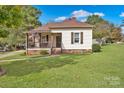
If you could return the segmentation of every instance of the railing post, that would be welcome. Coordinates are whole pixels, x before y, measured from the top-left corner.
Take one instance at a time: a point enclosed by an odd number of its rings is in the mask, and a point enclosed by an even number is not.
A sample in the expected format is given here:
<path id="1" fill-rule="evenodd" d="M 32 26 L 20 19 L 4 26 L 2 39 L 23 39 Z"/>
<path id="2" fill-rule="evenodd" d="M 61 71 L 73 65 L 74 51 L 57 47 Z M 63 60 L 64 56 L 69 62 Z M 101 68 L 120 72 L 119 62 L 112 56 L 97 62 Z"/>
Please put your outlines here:
<path id="1" fill-rule="evenodd" d="M 61 54 L 62 52 L 62 32 L 61 34 Z"/>

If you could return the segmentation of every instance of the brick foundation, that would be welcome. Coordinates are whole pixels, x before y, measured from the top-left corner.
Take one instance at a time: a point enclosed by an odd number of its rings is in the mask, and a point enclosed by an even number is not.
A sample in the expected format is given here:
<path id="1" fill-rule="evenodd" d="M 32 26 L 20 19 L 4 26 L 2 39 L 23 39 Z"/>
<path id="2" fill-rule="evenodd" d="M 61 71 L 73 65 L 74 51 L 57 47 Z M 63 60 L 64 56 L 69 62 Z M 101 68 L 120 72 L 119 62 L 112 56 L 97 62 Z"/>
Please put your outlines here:
<path id="1" fill-rule="evenodd" d="M 52 50 L 52 54 L 62 54 L 60 53 L 69 54 L 83 54 L 92 53 L 92 49 L 62 49 L 62 52 L 60 48 L 53 48 Z M 42 50 L 27 50 L 27 55 L 39 55 L 41 51 Z"/>
<path id="2" fill-rule="evenodd" d="M 27 55 L 39 55 L 40 54 L 40 50 L 27 50 Z"/>
<path id="3" fill-rule="evenodd" d="M 62 53 L 69 54 L 83 54 L 92 53 L 92 49 L 62 49 Z"/>
<path id="4" fill-rule="evenodd" d="M 52 48 L 52 52 L 51 50 L 52 54 L 56 54 L 54 55 L 58 54 L 61 54 L 62 53 L 61 48 Z"/>

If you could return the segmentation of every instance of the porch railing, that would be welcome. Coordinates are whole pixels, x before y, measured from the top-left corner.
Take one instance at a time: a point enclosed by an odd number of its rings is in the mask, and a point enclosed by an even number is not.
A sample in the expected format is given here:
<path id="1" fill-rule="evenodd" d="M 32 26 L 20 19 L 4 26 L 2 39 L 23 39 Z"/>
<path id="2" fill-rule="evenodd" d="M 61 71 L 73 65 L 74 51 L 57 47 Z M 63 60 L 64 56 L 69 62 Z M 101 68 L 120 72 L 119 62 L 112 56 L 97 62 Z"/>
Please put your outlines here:
<path id="1" fill-rule="evenodd" d="M 40 43 L 40 48 L 50 48 L 51 46 L 51 44 L 49 43 Z"/>
<path id="2" fill-rule="evenodd" d="M 34 45 L 34 43 L 28 43 L 28 48 L 50 48 L 51 46 L 51 44 L 49 43 L 36 43 L 36 41 Z"/>

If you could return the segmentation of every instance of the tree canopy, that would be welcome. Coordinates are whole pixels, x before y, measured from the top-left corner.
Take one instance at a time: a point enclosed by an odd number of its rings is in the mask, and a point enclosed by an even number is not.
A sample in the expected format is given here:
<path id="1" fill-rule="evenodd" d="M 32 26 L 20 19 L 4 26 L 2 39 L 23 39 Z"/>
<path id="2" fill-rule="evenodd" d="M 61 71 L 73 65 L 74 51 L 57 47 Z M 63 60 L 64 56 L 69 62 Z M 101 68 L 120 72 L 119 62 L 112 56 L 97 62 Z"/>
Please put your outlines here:
<path id="1" fill-rule="evenodd" d="M 92 15 L 88 17 L 86 22 L 93 25 L 93 38 L 97 38 L 102 39 L 103 37 L 106 38 L 110 38 L 114 40 L 114 41 L 118 41 L 121 40 L 121 29 L 113 24 L 108 22 L 109 21 L 105 20 L 99 16 L 97 15 Z"/>
<path id="2" fill-rule="evenodd" d="M 31 6 L 0 6 L 0 24 L 9 28 L 14 28 L 23 27 L 27 27 L 31 26 L 33 27 L 39 25 L 40 23 L 38 20 L 39 17 L 41 13 L 41 11 L 40 11 L 35 8 Z"/>
<path id="3" fill-rule="evenodd" d="M 88 16 L 87 21 L 87 23 L 94 25 L 95 25 L 100 22 L 104 21 L 100 16 L 96 15 L 90 15 L 92 16 Z"/>
<path id="4" fill-rule="evenodd" d="M 32 6 L 6 6 L 2 5 L 4 6 L 0 6 L 0 27 L 3 29 L 0 29 L 0 42 L 3 43 L 2 41 L 4 41 L 4 43 L 8 43 L 10 45 L 15 45 L 19 43 L 24 42 L 24 37 L 23 32 L 30 29 L 34 28 L 40 25 L 41 25 L 41 24 L 38 19 L 41 14 L 41 11 L 37 9 Z"/>

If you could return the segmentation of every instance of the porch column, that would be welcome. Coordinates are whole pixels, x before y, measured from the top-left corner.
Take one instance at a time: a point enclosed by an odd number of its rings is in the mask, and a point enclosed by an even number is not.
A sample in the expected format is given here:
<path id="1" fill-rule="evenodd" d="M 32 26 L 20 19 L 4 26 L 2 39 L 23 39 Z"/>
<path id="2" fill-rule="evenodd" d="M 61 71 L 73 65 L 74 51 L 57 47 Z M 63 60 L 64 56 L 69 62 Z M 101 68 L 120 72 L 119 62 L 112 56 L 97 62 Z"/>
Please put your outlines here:
<path id="1" fill-rule="evenodd" d="M 53 34 L 51 34 L 51 48 L 53 48 L 53 41 L 54 39 Z"/>
<path id="2" fill-rule="evenodd" d="M 53 43 L 54 37 L 53 39 L 53 34 L 51 32 L 50 36 L 51 34 L 51 49 L 50 54 L 52 54 Z"/>
<path id="3" fill-rule="evenodd" d="M 39 33 L 40 41 L 39 39 L 40 47 L 41 49 L 41 33 Z"/>
<path id="4" fill-rule="evenodd" d="M 33 37 L 34 41 L 33 44 L 34 42 L 34 47 L 36 47 L 35 42 L 35 35 L 37 35 L 33 33 Z"/>
<path id="5" fill-rule="evenodd" d="M 62 32 L 61 34 L 61 54 L 62 52 Z"/>

